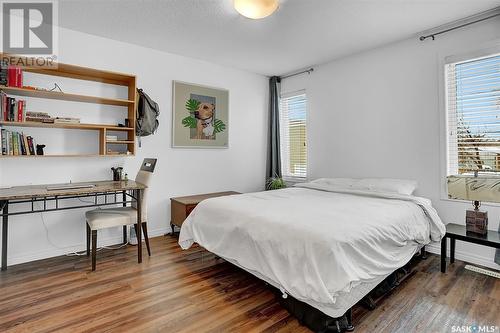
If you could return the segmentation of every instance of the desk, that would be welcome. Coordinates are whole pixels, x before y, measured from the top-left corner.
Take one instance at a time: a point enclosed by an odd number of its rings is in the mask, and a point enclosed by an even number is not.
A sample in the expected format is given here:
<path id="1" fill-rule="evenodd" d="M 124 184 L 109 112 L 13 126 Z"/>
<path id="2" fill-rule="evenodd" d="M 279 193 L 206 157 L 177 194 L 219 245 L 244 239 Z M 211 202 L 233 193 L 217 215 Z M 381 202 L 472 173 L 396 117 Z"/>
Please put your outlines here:
<path id="1" fill-rule="evenodd" d="M 142 192 L 146 186 L 130 180 L 127 181 L 99 181 L 79 183 L 73 183 L 74 186 L 79 186 L 92 185 L 92 187 L 86 187 L 66 189 L 48 190 L 46 188 L 65 184 L 53 184 L 22 186 L 18 186 L 0 189 L 0 206 L 2 221 L 2 238 L 1 261 L 1 270 L 7 270 L 8 221 L 9 216 L 82 208 L 88 208 L 121 204 L 125 206 L 130 203 L 137 202 L 137 221 L 141 221 L 141 212 Z M 142 234 L 141 223 L 137 223 L 138 237 L 138 262 L 142 263 Z M 82 206 L 81 201 L 75 205 L 71 205 L 72 199 L 89 198 L 93 198 L 93 202 L 86 202 Z M 9 208 L 16 205 L 22 206 L 27 209 L 9 212 Z M 122 198 L 117 200 L 119 193 Z M 113 200 L 108 197 L 114 195 Z M 60 205 L 63 203 L 68 203 L 70 204 Z"/>

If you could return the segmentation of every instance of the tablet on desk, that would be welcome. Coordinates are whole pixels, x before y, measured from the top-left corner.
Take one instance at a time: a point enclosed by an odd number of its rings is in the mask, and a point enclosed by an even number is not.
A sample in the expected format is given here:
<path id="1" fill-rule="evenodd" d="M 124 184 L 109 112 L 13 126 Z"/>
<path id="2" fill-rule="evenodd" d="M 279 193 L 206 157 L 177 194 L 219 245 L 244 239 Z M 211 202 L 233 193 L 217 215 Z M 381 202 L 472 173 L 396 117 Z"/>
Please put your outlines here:
<path id="1" fill-rule="evenodd" d="M 91 184 L 73 184 L 69 183 L 71 184 L 50 185 L 46 187 L 47 191 L 64 190 L 75 189 L 79 189 L 92 188 L 96 186 L 97 185 Z"/>

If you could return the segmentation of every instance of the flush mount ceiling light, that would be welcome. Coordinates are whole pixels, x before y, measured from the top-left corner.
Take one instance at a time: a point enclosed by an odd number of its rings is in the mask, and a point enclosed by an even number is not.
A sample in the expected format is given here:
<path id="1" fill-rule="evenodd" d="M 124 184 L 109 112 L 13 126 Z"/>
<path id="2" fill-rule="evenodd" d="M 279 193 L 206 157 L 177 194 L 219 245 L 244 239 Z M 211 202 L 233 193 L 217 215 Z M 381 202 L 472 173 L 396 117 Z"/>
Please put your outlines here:
<path id="1" fill-rule="evenodd" d="M 275 12 L 279 5 L 279 0 L 234 0 L 234 6 L 237 11 L 242 15 L 248 18 L 253 19 L 261 19 L 266 17 L 270 15 Z"/>

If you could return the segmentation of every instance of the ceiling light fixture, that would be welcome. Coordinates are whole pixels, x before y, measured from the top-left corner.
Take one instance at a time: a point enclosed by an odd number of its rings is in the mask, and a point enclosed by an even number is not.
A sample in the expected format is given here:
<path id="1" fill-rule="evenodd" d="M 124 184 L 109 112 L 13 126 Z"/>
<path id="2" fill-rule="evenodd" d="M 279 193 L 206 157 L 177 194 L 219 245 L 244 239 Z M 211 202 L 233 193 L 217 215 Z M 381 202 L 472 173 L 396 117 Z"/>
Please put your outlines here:
<path id="1" fill-rule="evenodd" d="M 270 15 L 276 11 L 279 5 L 279 0 L 234 0 L 234 6 L 237 11 L 242 15 L 248 18 L 253 19 L 261 19 L 266 17 Z"/>

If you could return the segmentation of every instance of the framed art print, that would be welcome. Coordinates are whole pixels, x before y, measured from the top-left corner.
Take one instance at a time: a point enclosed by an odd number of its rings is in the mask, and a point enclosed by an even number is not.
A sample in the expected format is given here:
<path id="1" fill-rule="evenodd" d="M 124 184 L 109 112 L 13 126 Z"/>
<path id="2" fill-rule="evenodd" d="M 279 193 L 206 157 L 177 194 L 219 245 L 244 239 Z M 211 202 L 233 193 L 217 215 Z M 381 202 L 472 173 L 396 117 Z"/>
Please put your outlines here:
<path id="1" fill-rule="evenodd" d="M 229 123 L 228 119 L 229 107 L 229 91 L 227 90 L 177 81 L 173 81 L 173 111 L 172 146 L 179 148 L 228 148 L 228 137 Z"/>

